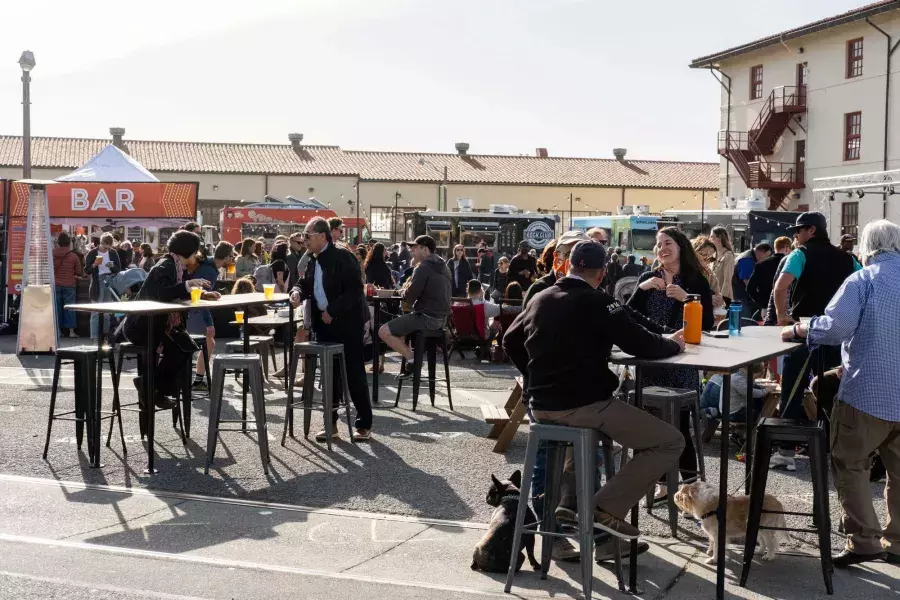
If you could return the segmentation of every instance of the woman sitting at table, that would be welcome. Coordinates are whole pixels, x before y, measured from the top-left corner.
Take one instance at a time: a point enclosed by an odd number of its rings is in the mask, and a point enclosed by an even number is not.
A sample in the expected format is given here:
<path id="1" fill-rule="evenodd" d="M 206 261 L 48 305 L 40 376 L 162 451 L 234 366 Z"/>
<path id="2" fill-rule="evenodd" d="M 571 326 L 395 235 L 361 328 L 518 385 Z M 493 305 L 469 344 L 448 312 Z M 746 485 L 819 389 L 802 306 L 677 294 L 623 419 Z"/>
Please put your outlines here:
<path id="1" fill-rule="evenodd" d="M 378 288 L 387 289 L 393 288 L 393 278 L 391 268 L 385 260 L 385 246 L 380 243 L 376 243 L 372 250 L 368 255 L 364 263 L 363 269 L 365 277 L 365 283 L 374 285 Z"/>
<path id="2" fill-rule="evenodd" d="M 640 278 L 638 286 L 629 301 L 629 306 L 663 327 L 675 331 L 682 328 L 684 302 L 689 294 L 699 295 L 703 311 L 702 330 L 710 330 L 713 326 L 713 307 L 712 292 L 704 271 L 687 237 L 675 227 L 665 227 L 657 233 L 656 256 L 660 265 L 657 269 L 643 274 Z M 699 374 L 694 368 L 644 369 L 643 385 L 695 390 L 699 393 L 700 387 Z M 697 456 L 690 434 L 690 419 L 688 411 L 682 411 L 680 418 L 680 429 L 685 439 L 685 447 L 679 462 L 682 480 L 695 478 L 697 471 Z M 666 487 L 658 484 L 656 500 L 665 499 Z"/>
<path id="3" fill-rule="evenodd" d="M 126 340 L 138 346 L 148 347 L 148 319 L 152 319 L 154 353 L 159 357 L 154 375 L 155 388 L 153 401 L 157 408 L 171 408 L 175 403 L 169 398 L 177 396 L 184 369 L 189 369 L 193 354 L 188 347 L 193 344 L 184 328 L 184 311 L 149 315 L 128 315 L 115 333 L 117 340 Z M 154 264 L 135 299 L 139 301 L 171 302 L 190 299 L 190 290 L 195 287 L 210 288 L 210 282 L 201 278 L 191 279 L 185 276 L 185 264 L 197 254 L 201 244 L 199 236 L 181 229 L 170 237 L 167 244 L 168 253 Z M 141 407 L 147 406 L 142 375 L 134 379 Z M 215 291 L 204 291 L 201 297 L 210 300 L 217 299 L 221 296 Z M 162 347 L 161 357 L 157 350 L 158 346 Z"/>

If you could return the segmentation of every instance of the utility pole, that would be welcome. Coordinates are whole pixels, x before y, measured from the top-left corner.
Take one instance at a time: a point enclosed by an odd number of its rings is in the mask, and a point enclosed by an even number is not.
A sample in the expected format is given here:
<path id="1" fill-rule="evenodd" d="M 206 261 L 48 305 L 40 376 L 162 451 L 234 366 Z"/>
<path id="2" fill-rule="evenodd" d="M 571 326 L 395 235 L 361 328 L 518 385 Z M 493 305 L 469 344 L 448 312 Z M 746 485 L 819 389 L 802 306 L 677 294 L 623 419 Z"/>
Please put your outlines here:
<path id="1" fill-rule="evenodd" d="M 392 218 L 391 231 L 392 243 L 398 242 L 396 228 L 398 212 L 398 204 L 399 200 L 402 196 L 400 192 L 396 190 L 395 197 L 394 208 Z"/>
<path id="2" fill-rule="evenodd" d="M 569 196 L 570 210 L 570 223 L 569 230 L 573 230 L 573 195 L 571 192 Z"/>
<path id="3" fill-rule="evenodd" d="M 355 187 L 356 191 L 356 210 L 357 230 L 356 243 L 357 245 L 363 243 L 362 234 L 362 227 L 360 219 L 360 182 L 358 177 L 357 183 Z"/>

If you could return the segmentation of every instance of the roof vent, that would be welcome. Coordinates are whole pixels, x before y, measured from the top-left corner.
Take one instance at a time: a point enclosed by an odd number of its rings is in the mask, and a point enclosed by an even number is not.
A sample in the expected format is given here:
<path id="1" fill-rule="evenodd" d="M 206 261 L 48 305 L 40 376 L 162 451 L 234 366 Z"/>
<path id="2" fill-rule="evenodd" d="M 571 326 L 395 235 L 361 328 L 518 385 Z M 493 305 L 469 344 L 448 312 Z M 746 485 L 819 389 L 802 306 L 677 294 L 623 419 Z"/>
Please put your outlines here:
<path id="1" fill-rule="evenodd" d="M 614 148 L 613 153 L 616 160 L 621 162 L 624 161 L 627 149 L 623 148 Z"/>
<path id="2" fill-rule="evenodd" d="M 539 158 L 547 158 L 548 156 L 548 152 L 547 148 L 536 148 L 536 151 L 535 156 Z"/>
<path id="3" fill-rule="evenodd" d="M 124 149 L 123 139 L 125 132 L 125 128 L 119 127 L 111 127 L 109 132 L 112 137 L 112 141 L 113 145 L 120 149 Z"/>
<path id="4" fill-rule="evenodd" d="M 301 133 L 291 133 L 287 135 L 292 147 L 296 150 L 300 150 L 304 135 Z"/>
<path id="5" fill-rule="evenodd" d="M 470 144 L 465 142 L 458 142 L 454 145 L 456 150 L 459 155 L 463 156 L 467 155 L 468 149 L 469 151 Z"/>

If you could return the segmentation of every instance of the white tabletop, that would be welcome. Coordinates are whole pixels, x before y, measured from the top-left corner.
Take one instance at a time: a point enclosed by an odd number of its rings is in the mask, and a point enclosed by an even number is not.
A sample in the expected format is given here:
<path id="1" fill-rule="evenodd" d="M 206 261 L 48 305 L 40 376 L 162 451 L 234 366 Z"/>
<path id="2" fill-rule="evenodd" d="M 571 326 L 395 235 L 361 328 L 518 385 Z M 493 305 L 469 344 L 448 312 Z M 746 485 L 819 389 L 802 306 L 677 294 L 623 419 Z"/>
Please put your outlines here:
<path id="1" fill-rule="evenodd" d="M 65 309 L 77 312 L 86 312 L 128 314 L 155 314 L 177 312 L 183 312 L 194 309 L 211 309 L 232 308 L 281 302 L 286 302 L 290 299 L 288 294 L 274 294 L 271 299 L 265 299 L 265 293 L 259 293 L 224 295 L 218 300 L 202 300 L 195 304 L 188 300 L 169 303 L 153 301 L 129 301 L 66 305 Z"/>
<path id="2" fill-rule="evenodd" d="M 660 359 L 646 359 L 633 357 L 623 352 L 614 352 L 609 361 L 617 364 L 641 366 L 680 366 L 706 370 L 733 372 L 750 364 L 764 361 L 780 355 L 787 354 L 800 347 L 801 343 L 785 342 L 781 341 L 781 327 L 752 327 L 744 327 L 739 335 L 722 338 L 714 338 L 703 334 L 700 345 L 687 344 L 684 352 L 671 357 Z"/>

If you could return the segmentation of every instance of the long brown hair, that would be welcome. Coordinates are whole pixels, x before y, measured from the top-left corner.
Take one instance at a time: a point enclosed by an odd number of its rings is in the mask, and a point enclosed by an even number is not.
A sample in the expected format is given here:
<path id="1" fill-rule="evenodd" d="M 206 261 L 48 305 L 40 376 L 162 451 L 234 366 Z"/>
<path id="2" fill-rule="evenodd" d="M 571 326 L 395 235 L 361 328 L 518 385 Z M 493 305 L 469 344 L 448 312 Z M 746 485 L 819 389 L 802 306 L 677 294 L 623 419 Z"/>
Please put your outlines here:
<path id="1" fill-rule="evenodd" d="M 555 239 L 549 242 L 545 247 L 540 258 L 539 263 L 543 268 L 543 274 L 549 274 L 553 269 L 554 259 L 554 255 L 557 245 L 557 240 Z"/>
<path id="2" fill-rule="evenodd" d="M 240 252 L 241 256 L 247 257 L 254 256 L 254 249 L 257 242 L 251 238 L 245 238 L 242 243 Z"/>
<path id="3" fill-rule="evenodd" d="M 254 282 L 248 277 L 242 277 L 235 281 L 232 290 L 232 294 L 239 294 L 254 293 L 256 290 Z"/>
<path id="4" fill-rule="evenodd" d="M 384 256 L 386 248 L 382 243 L 376 243 L 371 252 L 369 252 L 364 261 L 362 270 L 364 274 L 370 263 L 374 265 L 383 264 L 387 265 Z"/>
<path id="5" fill-rule="evenodd" d="M 730 240 L 730 236 L 727 229 L 723 226 L 720 225 L 715 227 L 711 230 L 711 234 L 717 237 L 721 242 L 723 247 L 729 251 L 733 252 L 733 248 Z"/>
<path id="6" fill-rule="evenodd" d="M 681 230 L 673 226 L 668 226 L 660 230 L 657 235 L 664 234 L 671 238 L 679 248 L 679 269 L 682 280 L 692 278 L 697 278 L 704 276 L 705 272 L 701 265 L 696 253 L 687 237 Z"/>

